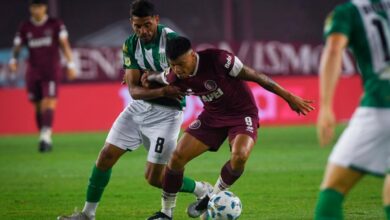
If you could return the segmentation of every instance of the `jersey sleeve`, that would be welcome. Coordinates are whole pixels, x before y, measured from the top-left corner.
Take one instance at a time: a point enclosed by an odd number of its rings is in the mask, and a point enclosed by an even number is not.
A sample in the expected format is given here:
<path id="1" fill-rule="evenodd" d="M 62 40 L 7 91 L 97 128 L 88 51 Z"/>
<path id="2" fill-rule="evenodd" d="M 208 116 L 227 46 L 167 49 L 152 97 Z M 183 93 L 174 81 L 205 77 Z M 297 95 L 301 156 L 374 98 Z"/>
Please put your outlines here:
<path id="1" fill-rule="evenodd" d="M 352 13 L 351 7 L 348 7 L 348 5 L 344 4 L 336 7 L 327 17 L 325 21 L 324 33 L 324 37 L 327 38 L 330 34 L 337 33 L 341 33 L 347 36 L 348 37 L 350 37 L 352 27 L 351 22 L 352 24 L 352 17 L 351 13 Z"/>
<path id="2" fill-rule="evenodd" d="M 58 35 L 59 39 L 67 39 L 69 35 L 65 25 L 62 20 L 57 20 L 58 30 Z"/>
<path id="3" fill-rule="evenodd" d="M 13 42 L 14 46 L 17 46 L 22 45 L 26 43 L 26 38 L 25 23 L 21 23 L 19 26 L 18 30 L 15 35 Z"/>
<path id="4" fill-rule="evenodd" d="M 135 58 L 134 51 L 134 47 L 132 38 L 131 37 L 123 44 L 122 48 L 123 58 L 123 68 L 126 69 L 141 69 L 137 63 Z"/>
<path id="5" fill-rule="evenodd" d="M 220 69 L 225 73 L 233 77 L 235 77 L 239 74 L 243 67 L 243 64 L 240 59 L 233 54 L 229 52 L 222 50 L 220 50 L 218 54 L 217 52 L 217 64 L 219 68 Z"/>

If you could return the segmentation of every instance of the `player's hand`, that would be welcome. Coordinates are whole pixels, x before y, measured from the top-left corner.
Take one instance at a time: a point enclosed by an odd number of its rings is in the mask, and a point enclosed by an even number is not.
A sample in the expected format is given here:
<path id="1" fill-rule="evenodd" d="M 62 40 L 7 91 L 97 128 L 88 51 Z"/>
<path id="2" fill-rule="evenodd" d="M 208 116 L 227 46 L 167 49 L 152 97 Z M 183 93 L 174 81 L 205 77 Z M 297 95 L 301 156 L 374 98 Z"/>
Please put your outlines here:
<path id="1" fill-rule="evenodd" d="M 76 80 L 76 69 L 74 68 L 67 68 L 67 79 L 70 81 L 74 80 L 75 78 Z"/>
<path id="2" fill-rule="evenodd" d="M 174 99 L 179 100 L 181 100 L 185 95 L 185 93 L 179 90 L 181 89 L 175 86 L 166 86 L 162 88 L 163 92 L 163 96 Z"/>
<path id="3" fill-rule="evenodd" d="M 141 77 L 141 83 L 142 87 L 149 88 L 151 87 L 151 84 L 149 80 L 148 81 L 148 76 L 151 74 L 147 71 L 144 71 Z"/>
<path id="4" fill-rule="evenodd" d="M 315 109 L 311 104 L 314 102 L 311 100 L 302 99 L 301 97 L 291 94 L 290 94 L 287 100 L 288 103 L 290 107 L 293 111 L 297 112 L 298 115 L 303 114 L 303 115 L 307 115 L 307 114 Z"/>
<path id="5" fill-rule="evenodd" d="M 334 137 L 334 133 L 336 122 L 334 114 L 334 112 L 330 109 L 321 108 L 321 109 L 318 116 L 317 123 L 317 132 L 318 140 L 321 146 L 323 146 L 327 145 L 332 141 Z"/>

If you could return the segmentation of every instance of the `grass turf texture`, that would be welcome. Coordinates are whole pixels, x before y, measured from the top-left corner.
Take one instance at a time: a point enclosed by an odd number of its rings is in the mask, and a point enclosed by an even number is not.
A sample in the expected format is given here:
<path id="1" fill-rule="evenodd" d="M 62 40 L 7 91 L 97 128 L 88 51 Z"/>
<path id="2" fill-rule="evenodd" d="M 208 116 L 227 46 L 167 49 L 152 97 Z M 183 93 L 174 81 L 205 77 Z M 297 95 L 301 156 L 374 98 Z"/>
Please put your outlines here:
<path id="1" fill-rule="evenodd" d="M 12 136 L 0 137 L 0 219 L 54 219 L 61 214 L 70 214 L 76 206 L 81 210 L 84 204 L 86 187 L 92 166 L 105 139 L 107 133 L 79 133 L 75 134 L 54 134 L 54 152 L 40 155 L 37 150 L 37 136 Z M 243 204 L 243 212 L 240 219 L 246 220 L 273 219 L 311 219 L 326 160 L 331 148 L 319 148 L 316 141 L 315 127 L 266 127 L 260 129 L 258 142 L 252 153 L 244 174 L 231 190 L 240 197 Z M 146 154 L 144 148 L 124 155 L 114 167 L 111 180 L 104 194 L 97 213 L 97 219 L 144 219 L 160 209 L 160 190 L 148 186 L 143 176 Z M 348 196 L 345 203 L 345 219 L 384 219 L 381 198 L 382 179 L 367 176 Z M 186 169 L 186 175 L 201 180 L 205 180 L 214 184 L 221 167 L 229 158 L 228 145 L 225 143 L 218 153 L 207 153 L 191 162 Z M 189 194 L 180 194 L 175 213 L 175 220 L 188 219 L 185 212 L 186 206 L 195 198 Z M 343 126 L 337 128 L 338 135 Z"/>

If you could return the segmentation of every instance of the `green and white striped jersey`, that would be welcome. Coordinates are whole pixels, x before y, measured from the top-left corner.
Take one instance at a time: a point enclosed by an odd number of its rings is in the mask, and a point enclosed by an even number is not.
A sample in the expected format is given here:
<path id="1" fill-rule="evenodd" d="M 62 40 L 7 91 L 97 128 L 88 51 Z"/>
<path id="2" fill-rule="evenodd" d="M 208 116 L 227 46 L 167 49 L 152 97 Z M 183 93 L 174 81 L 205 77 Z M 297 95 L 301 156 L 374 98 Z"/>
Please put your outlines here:
<path id="1" fill-rule="evenodd" d="M 159 24 L 157 28 L 157 36 L 150 42 L 145 44 L 138 38 L 136 34 L 132 34 L 125 42 L 122 47 L 123 57 L 123 69 L 132 69 L 145 70 L 161 72 L 167 68 L 168 68 L 168 63 L 165 51 L 167 40 L 177 37 L 178 35 L 173 31 L 169 28 L 163 25 Z M 145 100 L 146 101 L 167 106 L 172 106 L 181 109 L 185 106 L 185 98 L 180 102 L 172 99 L 166 98 L 155 98 L 157 99 Z"/>
<path id="2" fill-rule="evenodd" d="M 384 108 L 390 108 L 390 16 L 390 0 L 354 0 L 337 6 L 331 14 L 327 18 L 325 26 L 325 38 L 333 33 L 341 33 L 347 36 L 349 40 L 348 46 L 352 51 L 358 64 L 359 70 L 362 76 L 364 87 L 364 93 L 360 105 L 364 106 Z"/>

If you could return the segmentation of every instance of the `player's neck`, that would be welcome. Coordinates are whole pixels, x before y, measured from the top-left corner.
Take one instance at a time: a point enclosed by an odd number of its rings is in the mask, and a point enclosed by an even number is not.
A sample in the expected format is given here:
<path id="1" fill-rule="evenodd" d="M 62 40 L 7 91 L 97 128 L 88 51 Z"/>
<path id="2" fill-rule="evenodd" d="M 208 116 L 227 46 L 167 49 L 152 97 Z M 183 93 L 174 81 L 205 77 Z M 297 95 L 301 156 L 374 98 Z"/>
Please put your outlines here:
<path id="1" fill-rule="evenodd" d="M 39 26 L 43 24 L 47 21 L 48 17 L 48 15 L 45 15 L 40 18 L 36 18 L 32 17 L 30 19 L 33 24 L 37 26 Z"/>
<path id="2" fill-rule="evenodd" d="M 198 70 L 199 62 L 199 57 L 198 53 L 195 52 L 194 62 L 195 62 L 194 68 L 192 74 L 190 75 L 191 77 L 195 76 Z"/>

